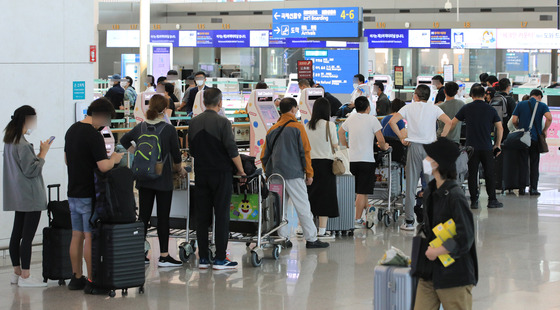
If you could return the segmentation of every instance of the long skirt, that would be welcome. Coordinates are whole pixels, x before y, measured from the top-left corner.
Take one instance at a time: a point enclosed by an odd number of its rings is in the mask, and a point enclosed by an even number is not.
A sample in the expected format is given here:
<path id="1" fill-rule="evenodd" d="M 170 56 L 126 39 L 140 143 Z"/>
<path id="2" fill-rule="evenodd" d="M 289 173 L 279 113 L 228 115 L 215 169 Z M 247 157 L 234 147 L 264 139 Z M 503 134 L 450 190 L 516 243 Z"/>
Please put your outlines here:
<path id="1" fill-rule="evenodd" d="M 308 186 L 308 194 L 312 212 L 314 216 L 326 216 L 332 218 L 339 216 L 339 212 L 337 196 L 337 192 L 336 177 L 332 171 L 333 160 L 325 159 L 312 159 L 312 165 L 314 172 L 313 182 L 311 186 Z"/>

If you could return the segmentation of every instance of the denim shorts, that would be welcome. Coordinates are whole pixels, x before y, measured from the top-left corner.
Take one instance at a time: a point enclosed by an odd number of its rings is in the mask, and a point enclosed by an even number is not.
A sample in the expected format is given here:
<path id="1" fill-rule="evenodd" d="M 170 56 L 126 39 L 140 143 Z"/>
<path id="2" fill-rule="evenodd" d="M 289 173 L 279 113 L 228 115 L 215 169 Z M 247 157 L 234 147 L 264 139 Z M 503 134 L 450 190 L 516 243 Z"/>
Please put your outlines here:
<path id="1" fill-rule="evenodd" d="M 71 215 L 72 229 L 73 231 L 86 232 L 88 233 L 91 232 L 91 226 L 89 222 L 91 216 L 92 208 L 92 198 L 68 198 L 70 209 Z"/>

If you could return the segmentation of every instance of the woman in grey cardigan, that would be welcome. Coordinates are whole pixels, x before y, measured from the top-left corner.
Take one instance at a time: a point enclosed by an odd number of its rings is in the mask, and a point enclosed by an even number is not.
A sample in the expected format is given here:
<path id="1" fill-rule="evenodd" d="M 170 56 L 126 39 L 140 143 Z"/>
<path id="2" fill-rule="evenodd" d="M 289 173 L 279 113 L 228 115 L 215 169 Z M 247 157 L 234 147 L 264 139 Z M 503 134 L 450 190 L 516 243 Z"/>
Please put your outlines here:
<path id="1" fill-rule="evenodd" d="M 46 209 L 47 205 L 45 188 L 42 175 L 42 171 L 45 161 L 45 157 L 51 145 L 48 141 L 40 143 L 40 153 L 36 155 L 32 145 L 25 139 L 24 135 L 29 135 L 36 126 L 37 119 L 35 110 L 31 107 L 26 105 L 21 107 L 16 110 L 5 130 L 4 143 L 3 198 L 4 211 L 15 211 L 14 224 L 9 246 L 9 250 L 14 272 L 11 279 L 11 283 L 23 287 L 44 287 L 45 283 L 30 277 L 30 265 L 32 249 L 32 244 L 40 219 L 42 211 Z"/>

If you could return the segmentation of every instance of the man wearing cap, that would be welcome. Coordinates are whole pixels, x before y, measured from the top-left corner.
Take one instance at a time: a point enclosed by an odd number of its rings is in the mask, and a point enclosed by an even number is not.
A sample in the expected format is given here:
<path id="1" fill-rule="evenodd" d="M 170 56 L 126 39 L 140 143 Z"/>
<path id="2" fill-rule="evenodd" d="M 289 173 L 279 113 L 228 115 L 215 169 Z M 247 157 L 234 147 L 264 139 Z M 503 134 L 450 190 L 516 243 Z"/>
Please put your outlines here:
<path id="1" fill-rule="evenodd" d="M 121 85 L 121 77 L 119 74 L 115 74 L 110 78 L 110 82 L 113 86 L 109 89 L 105 95 L 105 97 L 109 99 L 113 105 L 115 110 L 120 110 L 124 105 L 124 99 L 125 89 Z M 117 113 L 116 116 L 118 118 L 123 118 L 125 114 Z"/>
<path id="2" fill-rule="evenodd" d="M 503 204 L 498 201 L 496 197 L 495 186 L 494 157 L 501 153 L 500 145 L 502 140 L 503 129 L 501 120 L 495 109 L 484 101 L 485 89 L 480 86 L 476 86 L 471 89 L 471 95 L 474 101 L 462 107 L 452 121 L 451 129 L 452 131 L 459 122 L 465 122 L 466 126 L 466 145 L 473 147 L 474 151 L 469 160 L 468 165 L 468 184 L 471 201 L 471 209 L 478 209 L 479 203 L 479 194 L 478 181 L 479 165 L 482 164 L 484 170 L 486 189 L 488 196 L 488 208 L 502 208 Z M 496 127 L 496 138 L 493 146 L 491 134 Z"/>
<path id="3" fill-rule="evenodd" d="M 439 309 L 441 304 L 445 309 L 472 309 L 472 290 L 478 281 L 478 266 L 475 239 L 475 232 L 473 216 L 464 193 L 456 181 L 457 173 L 455 163 L 460 154 L 458 146 L 447 138 L 440 138 L 435 142 L 423 146 L 427 156 L 423 161 L 424 173 L 433 175 L 434 179 L 428 185 L 424 194 L 425 207 L 423 211 L 425 221 L 420 231 L 424 233 L 428 242 L 437 239 L 432 229 L 442 223 L 446 223 L 453 219 L 456 234 L 442 243 L 439 247 L 429 246 L 425 252 L 413 253 L 418 255 L 418 264 L 427 264 L 422 266 L 417 266 L 414 276 L 419 278 L 414 309 Z M 437 256 L 448 254 L 455 261 L 450 265 L 444 266 Z"/>

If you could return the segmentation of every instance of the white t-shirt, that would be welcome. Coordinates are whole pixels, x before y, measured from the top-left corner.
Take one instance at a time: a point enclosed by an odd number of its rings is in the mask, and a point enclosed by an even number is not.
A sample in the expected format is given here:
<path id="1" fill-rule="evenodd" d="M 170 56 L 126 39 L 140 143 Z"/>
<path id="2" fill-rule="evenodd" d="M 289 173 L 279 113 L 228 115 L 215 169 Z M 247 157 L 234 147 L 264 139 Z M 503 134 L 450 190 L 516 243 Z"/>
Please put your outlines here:
<path id="1" fill-rule="evenodd" d="M 350 115 L 346 121 L 342 124 L 342 128 L 348 133 L 348 142 L 349 148 L 348 153 L 350 162 L 375 162 L 374 155 L 374 149 L 375 133 L 383 128 L 382 127 L 378 119 L 374 116 L 368 114 L 356 113 Z"/>
<path id="2" fill-rule="evenodd" d="M 407 124 L 408 137 L 406 140 L 410 142 L 425 144 L 431 143 L 437 140 L 436 125 L 438 119 L 444 112 L 437 106 L 432 103 L 422 102 L 413 102 L 400 109 L 399 114 L 406 120 Z"/>
<path id="3" fill-rule="evenodd" d="M 329 159 L 333 160 L 334 156 L 332 152 L 331 144 L 338 145 L 338 138 L 336 126 L 333 122 L 328 122 L 329 125 L 330 135 L 329 141 L 327 141 L 327 134 L 326 127 L 327 121 L 323 120 L 319 120 L 316 125 L 316 130 L 311 130 L 308 123 L 305 127 L 307 133 L 311 148 L 310 154 L 312 159 Z"/>

